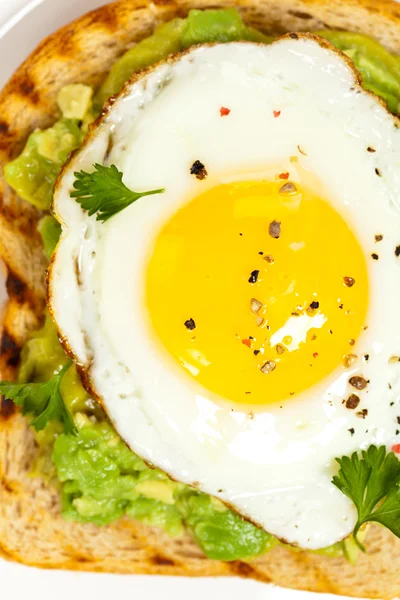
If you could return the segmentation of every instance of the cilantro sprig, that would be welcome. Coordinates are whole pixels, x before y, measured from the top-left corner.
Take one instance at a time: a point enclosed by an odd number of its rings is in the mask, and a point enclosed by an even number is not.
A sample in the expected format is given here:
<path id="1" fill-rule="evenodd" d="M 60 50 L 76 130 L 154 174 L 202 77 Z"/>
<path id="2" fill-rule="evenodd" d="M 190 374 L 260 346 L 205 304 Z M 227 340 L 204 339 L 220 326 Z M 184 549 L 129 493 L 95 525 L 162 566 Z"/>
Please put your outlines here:
<path id="1" fill-rule="evenodd" d="M 400 538 L 400 462 L 393 452 L 388 453 L 385 446 L 377 447 L 373 445 L 360 453 L 355 453 L 350 457 L 337 458 L 340 468 L 338 473 L 332 480 L 333 484 L 354 502 L 358 513 L 358 518 L 354 530 L 354 538 L 361 549 L 366 550 L 357 537 L 361 526 L 368 522 L 377 522 L 392 531 L 396 536 Z"/>
<path id="2" fill-rule="evenodd" d="M 88 211 L 89 217 L 97 212 L 96 220 L 104 222 L 140 198 L 146 196 L 165 192 L 164 188 L 143 192 L 135 192 L 129 189 L 122 181 L 123 173 L 117 169 L 116 165 L 106 166 L 97 163 L 93 165 L 95 170 L 90 173 L 82 171 L 74 173 L 75 179 L 73 184 L 74 190 L 70 195 L 73 198 L 81 205 L 83 209 Z"/>
<path id="3" fill-rule="evenodd" d="M 54 419 L 58 419 L 63 422 L 65 433 L 71 434 L 75 434 L 77 431 L 74 421 L 69 411 L 64 402 L 60 391 L 60 387 L 63 376 L 71 365 L 71 360 L 65 366 L 46 383 L 17 383 L 5 381 L 0 382 L 0 394 L 4 395 L 6 399 L 14 401 L 15 404 L 22 407 L 23 414 L 30 414 L 34 416 L 31 425 L 38 431 L 44 429 L 48 422 Z"/>

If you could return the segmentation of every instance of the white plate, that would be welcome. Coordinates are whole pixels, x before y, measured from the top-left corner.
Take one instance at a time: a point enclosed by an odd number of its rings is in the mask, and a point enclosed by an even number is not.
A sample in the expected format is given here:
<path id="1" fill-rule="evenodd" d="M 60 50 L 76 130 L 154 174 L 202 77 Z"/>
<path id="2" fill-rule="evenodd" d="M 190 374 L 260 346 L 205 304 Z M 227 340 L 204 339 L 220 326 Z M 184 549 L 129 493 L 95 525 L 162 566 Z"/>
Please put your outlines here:
<path id="1" fill-rule="evenodd" d="M 123 576 L 39 570 L 5 562 L 0 559 L 0 598 L 11 597 L 15 600 L 26 598 L 30 600 L 77 600 L 94 597 L 98 600 L 108 600 L 112 598 L 139 598 L 146 600 L 157 598 L 164 600 L 202 600 L 206 599 L 239 600 L 246 598 L 253 600 L 332 600 L 337 596 L 315 594 L 286 590 L 252 581 L 230 578 L 202 578 L 197 579 L 151 576 Z M 22 61 L 44 37 L 66 23 L 87 11 L 107 3 L 101 0 L 0 0 L 0 88 Z"/>

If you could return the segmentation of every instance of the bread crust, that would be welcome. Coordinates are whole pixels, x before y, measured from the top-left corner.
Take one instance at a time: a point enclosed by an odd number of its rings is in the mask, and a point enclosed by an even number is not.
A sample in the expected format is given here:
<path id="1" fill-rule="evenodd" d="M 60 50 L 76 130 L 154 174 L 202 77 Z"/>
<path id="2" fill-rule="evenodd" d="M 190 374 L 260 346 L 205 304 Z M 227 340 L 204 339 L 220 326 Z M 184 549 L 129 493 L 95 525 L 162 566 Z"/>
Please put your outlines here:
<path id="1" fill-rule="evenodd" d="M 0 370 L 2 378 L 12 378 L 18 363 L 19 349 L 32 329 L 40 323 L 45 297 L 45 271 L 47 264 L 36 229 L 41 213 L 18 198 L 6 184 L 2 174 L 4 164 L 17 155 L 33 128 L 50 126 L 59 117 L 55 98 L 60 88 L 73 81 L 98 85 L 114 61 L 127 47 L 151 33 L 157 24 L 177 16 L 183 16 L 192 8 L 237 6 L 247 23 L 267 32 L 308 31 L 323 28 L 347 29 L 372 35 L 390 50 L 400 54 L 400 6 L 392 0 L 307 0 L 196 0 L 158 0 L 152 3 L 147 0 L 121 0 L 91 12 L 44 40 L 12 77 L 0 95 L 0 253 L 7 267 L 7 288 L 9 297 L 0 349 Z M 368 553 L 360 556 L 355 568 L 342 558 L 333 558 L 302 551 L 294 552 L 283 546 L 249 562 L 237 561 L 229 563 L 207 559 L 188 535 L 172 539 L 160 530 L 128 519 L 104 527 L 67 522 L 61 517 L 58 492 L 42 479 L 28 477 L 37 450 L 30 430 L 12 403 L 3 401 L 0 406 L 0 555 L 7 559 L 38 567 L 121 573 L 146 573 L 193 576 L 236 575 L 253 578 L 291 588 L 373 598 L 392 598 L 400 594 L 400 540 L 379 526 L 371 526 L 367 539 Z"/>

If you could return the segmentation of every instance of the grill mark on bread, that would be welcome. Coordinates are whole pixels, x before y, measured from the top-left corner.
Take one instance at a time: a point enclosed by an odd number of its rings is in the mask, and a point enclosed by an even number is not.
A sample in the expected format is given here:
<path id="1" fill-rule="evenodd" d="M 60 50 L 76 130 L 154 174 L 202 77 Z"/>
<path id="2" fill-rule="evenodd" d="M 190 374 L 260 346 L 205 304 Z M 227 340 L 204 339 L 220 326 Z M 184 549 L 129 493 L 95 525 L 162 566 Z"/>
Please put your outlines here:
<path id="1" fill-rule="evenodd" d="M 12 482 L 7 480 L 4 476 L 1 481 L 1 485 L 7 493 L 14 493 L 16 490 L 16 486 L 13 486 Z"/>
<path id="2" fill-rule="evenodd" d="M 173 8 L 177 7 L 177 11 L 178 13 L 179 7 L 173 0 L 153 0 L 153 3 L 155 6 L 166 7 L 170 6 L 169 7 Z M 220 7 L 221 6 L 217 7 L 220 8 Z"/>
<path id="3" fill-rule="evenodd" d="M 172 559 L 167 557 L 160 554 L 154 554 L 156 555 L 152 556 L 150 560 L 151 560 L 152 564 L 162 566 L 175 566 L 176 562 Z"/>
<path id="4" fill-rule="evenodd" d="M 257 578 L 256 570 L 247 563 L 240 561 L 235 561 L 231 563 L 232 572 L 241 577 L 249 578 L 250 577 Z"/>
<path id="5" fill-rule="evenodd" d="M 9 296 L 15 298 L 21 304 L 25 299 L 27 287 L 25 283 L 20 279 L 11 271 L 9 271 L 6 282 L 6 286 L 7 292 Z"/>
<path id="6" fill-rule="evenodd" d="M 0 345 L 0 354 L 6 357 L 6 362 L 8 366 L 16 366 L 19 361 L 19 355 L 20 349 L 18 345 L 5 329 L 2 335 Z"/>
<path id="7" fill-rule="evenodd" d="M 59 46 L 57 56 L 63 59 L 65 59 L 71 56 L 75 58 L 79 50 L 76 43 L 75 38 L 75 31 L 72 26 L 69 30 L 67 30 Z"/>
<path id="8" fill-rule="evenodd" d="M 3 397 L 0 397 L 0 420 L 6 421 L 7 420 L 16 413 L 17 409 L 16 410 L 16 406 L 12 400 L 8 400 Z"/>
<path id="9" fill-rule="evenodd" d="M 120 25 L 117 15 L 118 10 L 117 12 L 113 5 L 106 5 L 100 9 L 102 10 L 94 10 L 88 15 L 89 21 L 88 25 L 95 24 L 104 26 L 109 32 L 113 33 Z M 138 3 L 135 8 L 140 10 L 141 9 L 147 8 L 148 4 L 144 3 L 141 5 Z"/>
<path id="10" fill-rule="evenodd" d="M 38 299 L 35 295 L 34 291 L 29 288 L 26 282 L 25 282 L 11 270 L 9 268 L 8 270 L 6 282 L 6 288 L 8 297 L 16 302 L 20 305 L 26 304 L 32 308 L 36 309 L 38 305 Z M 25 235 L 29 236 L 28 230 Z M 39 304 L 41 307 L 41 303 L 39 300 Z"/>
<path id="11" fill-rule="evenodd" d="M 26 72 L 16 83 L 16 89 L 20 96 L 21 96 L 26 100 L 28 100 L 31 104 L 36 105 L 40 102 L 39 94 L 36 89 L 35 83 Z"/>
<path id="12" fill-rule="evenodd" d="M 302 11 L 296 10 L 289 10 L 288 13 L 293 16 L 300 19 L 305 20 L 310 20 L 314 19 L 314 17 L 308 13 Z"/>
<path id="13" fill-rule="evenodd" d="M 10 123 L 5 120 L 1 119 L 0 122 L 0 151 L 4 152 L 8 155 L 6 160 L 13 158 L 13 154 L 16 155 L 22 150 L 23 144 L 16 139 L 16 134 L 12 132 L 12 127 Z M 15 150 L 13 153 L 11 149 Z"/>
<path id="14" fill-rule="evenodd" d="M 85 556 L 76 556 L 74 557 L 77 562 L 81 564 L 85 564 L 90 563 L 93 561 Z"/>

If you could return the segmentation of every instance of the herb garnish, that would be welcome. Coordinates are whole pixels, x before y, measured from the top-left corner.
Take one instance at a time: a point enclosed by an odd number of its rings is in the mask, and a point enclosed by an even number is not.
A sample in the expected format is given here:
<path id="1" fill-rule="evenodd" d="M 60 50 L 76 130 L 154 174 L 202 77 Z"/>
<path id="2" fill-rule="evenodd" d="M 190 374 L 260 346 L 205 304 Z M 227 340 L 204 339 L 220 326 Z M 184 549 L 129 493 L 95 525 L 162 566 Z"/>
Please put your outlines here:
<path id="1" fill-rule="evenodd" d="M 72 417 L 62 398 L 60 391 L 60 387 L 62 379 L 65 373 L 71 365 L 71 360 L 65 366 L 46 383 L 25 383 L 21 384 L 17 383 L 4 381 L 0 382 L 0 394 L 4 395 L 6 399 L 13 400 L 15 404 L 22 407 L 23 414 L 32 414 L 34 418 L 31 424 L 38 431 L 44 429 L 48 422 L 51 420 L 59 419 L 63 422 L 65 433 L 70 434 L 75 434 L 77 430 Z"/>
<path id="2" fill-rule="evenodd" d="M 373 445 L 360 453 L 355 453 L 350 457 L 344 457 L 336 459 L 340 466 L 339 473 L 331 480 L 335 486 L 354 502 L 358 513 L 358 518 L 354 530 L 354 538 L 360 548 L 365 551 L 357 536 L 362 525 L 368 522 L 376 522 L 386 527 L 400 538 L 400 462 L 393 452 L 388 453 L 385 446 L 377 447 Z"/>
<path id="3" fill-rule="evenodd" d="M 143 192 L 135 192 L 129 189 L 122 181 L 123 173 L 117 169 L 116 165 L 106 166 L 97 163 L 93 165 L 95 170 L 91 173 L 82 171 L 74 173 L 76 179 L 73 184 L 74 190 L 70 195 L 73 198 L 81 205 L 83 209 L 88 211 L 89 217 L 97 212 L 96 220 L 104 222 L 140 198 L 145 196 L 162 193 L 166 190 L 160 189 Z"/>

